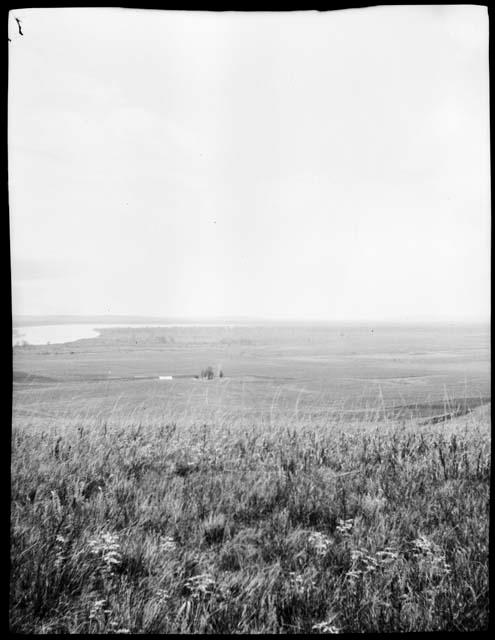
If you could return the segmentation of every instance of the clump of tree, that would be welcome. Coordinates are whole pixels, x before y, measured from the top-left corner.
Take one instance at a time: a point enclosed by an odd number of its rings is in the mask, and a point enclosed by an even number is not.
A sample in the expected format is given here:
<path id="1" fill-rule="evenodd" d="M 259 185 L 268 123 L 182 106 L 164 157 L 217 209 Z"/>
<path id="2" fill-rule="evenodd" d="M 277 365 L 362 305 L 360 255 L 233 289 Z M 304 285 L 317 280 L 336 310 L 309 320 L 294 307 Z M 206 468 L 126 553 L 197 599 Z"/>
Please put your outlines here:
<path id="1" fill-rule="evenodd" d="M 208 367 L 201 370 L 200 376 L 195 376 L 195 378 L 198 378 L 210 380 L 214 378 L 215 377 L 215 373 L 213 367 L 209 366 Z M 219 378 L 223 378 L 224 376 L 223 370 L 220 368 L 217 369 L 217 374 Z"/>

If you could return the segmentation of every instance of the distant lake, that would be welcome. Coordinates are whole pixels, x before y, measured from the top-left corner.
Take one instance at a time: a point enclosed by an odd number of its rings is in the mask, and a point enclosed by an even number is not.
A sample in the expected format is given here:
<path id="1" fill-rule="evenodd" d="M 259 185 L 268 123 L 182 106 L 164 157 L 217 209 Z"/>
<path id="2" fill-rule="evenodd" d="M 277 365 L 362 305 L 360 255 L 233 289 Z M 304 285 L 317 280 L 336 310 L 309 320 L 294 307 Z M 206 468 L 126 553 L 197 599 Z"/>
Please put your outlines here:
<path id="1" fill-rule="evenodd" d="M 213 324 L 154 324 L 150 323 L 144 324 L 104 324 L 103 323 L 94 325 L 88 324 L 65 324 L 43 325 L 24 326 L 14 327 L 12 339 L 13 346 L 25 344 L 34 345 L 60 344 L 73 342 L 82 339 L 95 338 L 100 335 L 100 329 L 113 328 L 129 328 L 184 327 L 230 327 L 235 325 Z"/>

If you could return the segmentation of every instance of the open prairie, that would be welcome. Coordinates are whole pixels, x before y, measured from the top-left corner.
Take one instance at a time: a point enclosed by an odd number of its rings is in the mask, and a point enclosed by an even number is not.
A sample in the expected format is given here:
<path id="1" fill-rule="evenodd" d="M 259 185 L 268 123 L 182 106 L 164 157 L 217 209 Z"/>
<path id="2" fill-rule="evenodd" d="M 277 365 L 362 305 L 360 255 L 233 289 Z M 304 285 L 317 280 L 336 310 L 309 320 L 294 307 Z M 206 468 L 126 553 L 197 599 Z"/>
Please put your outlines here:
<path id="1" fill-rule="evenodd" d="M 458 630 L 486 630 L 488 623 L 488 548 L 490 457 L 490 408 L 489 333 L 484 327 L 350 327 L 285 325 L 267 327 L 103 329 L 99 338 L 58 345 L 14 347 L 10 622 L 12 631 L 27 633 L 318 633 Z M 225 375 L 209 380 L 195 377 L 207 366 Z"/>
<path id="2" fill-rule="evenodd" d="M 265 417 L 275 414 L 319 419 L 333 412 L 362 415 L 378 410 L 394 416 L 434 415 L 458 406 L 476 406 L 487 401 L 490 394 L 489 331 L 486 326 L 440 325 L 403 326 L 309 325 L 199 327 L 102 328 L 100 337 L 59 345 L 14 347 L 14 419 L 38 419 L 41 423 L 85 417 L 119 421 L 132 414 L 134 420 L 159 420 L 172 415 L 217 416 L 230 413 L 234 418 Z M 225 375 L 208 381 L 195 378 L 206 365 Z M 174 380 L 159 380 L 159 376 L 172 376 Z"/>

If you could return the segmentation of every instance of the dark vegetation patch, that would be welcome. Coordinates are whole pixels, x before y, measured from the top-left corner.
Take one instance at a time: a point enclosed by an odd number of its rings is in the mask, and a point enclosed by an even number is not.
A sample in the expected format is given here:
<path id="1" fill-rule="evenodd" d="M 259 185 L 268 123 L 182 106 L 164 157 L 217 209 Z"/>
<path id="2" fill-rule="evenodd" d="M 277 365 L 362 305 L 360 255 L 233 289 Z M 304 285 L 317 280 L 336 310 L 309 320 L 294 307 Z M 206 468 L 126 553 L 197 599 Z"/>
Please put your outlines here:
<path id="1" fill-rule="evenodd" d="M 55 378 L 47 376 L 34 374 L 21 371 L 13 371 L 13 382 L 20 383 L 41 383 L 58 382 Z"/>

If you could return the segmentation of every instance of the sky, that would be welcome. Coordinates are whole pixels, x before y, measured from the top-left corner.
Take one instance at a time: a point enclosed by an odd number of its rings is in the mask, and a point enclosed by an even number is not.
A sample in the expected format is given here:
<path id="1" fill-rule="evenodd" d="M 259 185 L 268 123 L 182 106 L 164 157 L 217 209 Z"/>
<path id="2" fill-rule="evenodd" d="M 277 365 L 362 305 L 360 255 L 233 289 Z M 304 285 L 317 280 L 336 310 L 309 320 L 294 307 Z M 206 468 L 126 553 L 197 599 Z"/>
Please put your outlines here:
<path id="1" fill-rule="evenodd" d="M 330 12 L 228 13 L 84 8 L 21 9 L 9 13 L 8 152 L 13 314 L 126 314 L 177 317 L 244 317 L 341 321 L 487 320 L 490 316 L 490 198 L 488 16 L 486 7 L 471 5 L 377 7 Z"/>

